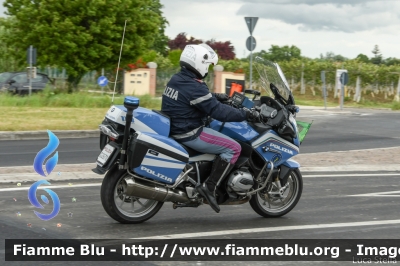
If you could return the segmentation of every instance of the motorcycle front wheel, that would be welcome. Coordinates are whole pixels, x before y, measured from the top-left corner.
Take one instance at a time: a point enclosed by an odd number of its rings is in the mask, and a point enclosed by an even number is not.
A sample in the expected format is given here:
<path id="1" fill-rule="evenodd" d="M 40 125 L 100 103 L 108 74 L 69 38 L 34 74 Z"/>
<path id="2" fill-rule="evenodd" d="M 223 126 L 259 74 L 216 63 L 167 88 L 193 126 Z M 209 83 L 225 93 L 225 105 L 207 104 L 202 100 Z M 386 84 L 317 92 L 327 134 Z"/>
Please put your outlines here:
<path id="1" fill-rule="evenodd" d="M 295 207 L 299 200 L 301 196 L 303 187 L 303 182 L 301 174 L 299 170 L 295 168 L 291 173 L 284 187 L 286 186 L 286 189 L 280 193 L 278 188 L 273 182 L 269 182 L 264 190 L 257 192 L 257 194 L 253 195 L 249 202 L 254 211 L 260 215 L 264 217 L 274 218 L 275 217 L 280 217 L 288 213 Z"/>
<path id="2" fill-rule="evenodd" d="M 126 176 L 128 175 L 126 171 L 122 171 L 115 167 L 108 172 L 103 180 L 101 188 L 101 199 L 103 207 L 109 216 L 120 223 L 131 224 L 141 223 L 151 218 L 159 211 L 163 204 L 163 202 L 135 197 L 133 196 L 129 196 L 125 194 L 126 188 L 123 181 Z"/>

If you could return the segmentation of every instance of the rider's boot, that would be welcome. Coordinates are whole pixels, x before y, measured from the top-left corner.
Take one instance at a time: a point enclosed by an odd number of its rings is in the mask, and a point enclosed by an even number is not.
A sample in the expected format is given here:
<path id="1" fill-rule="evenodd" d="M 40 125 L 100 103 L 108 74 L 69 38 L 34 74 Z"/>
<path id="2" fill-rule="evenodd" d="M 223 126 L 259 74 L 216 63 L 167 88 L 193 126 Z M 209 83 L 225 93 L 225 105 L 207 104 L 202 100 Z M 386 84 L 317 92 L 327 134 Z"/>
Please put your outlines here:
<path id="1" fill-rule="evenodd" d="M 218 156 L 214 161 L 210 175 L 206 181 L 202 184 L 196 188 L 200 195 L 201 195 L 208 201 L 209 205 L 213 208 L 215 212 L 219 213 L 220 209 L 216 200 L 215 195 L 215 189 L 216 187 L 230 171 L 234 165 L 226 161 Z"/>

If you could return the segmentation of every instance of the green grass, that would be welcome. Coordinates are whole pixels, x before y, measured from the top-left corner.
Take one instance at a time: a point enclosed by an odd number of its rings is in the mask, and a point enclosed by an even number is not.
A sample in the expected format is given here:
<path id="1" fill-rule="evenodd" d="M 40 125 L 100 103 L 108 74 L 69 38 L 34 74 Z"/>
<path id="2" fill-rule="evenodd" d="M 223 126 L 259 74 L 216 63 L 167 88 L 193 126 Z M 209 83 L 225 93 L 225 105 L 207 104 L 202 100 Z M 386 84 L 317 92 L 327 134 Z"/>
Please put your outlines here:
<path id="1" fill-rule="evenodd" d="M 391 109 L 392 107 L 392 110 L 400 110 L 400 102 L 393 102 L 392 105 Z"/>
<path id="2" fill-rule="evenodd" d="M 66 93 L 55 93 L 48 90 L 40 93 L 35 93 L 30 96 L 22 96 L 6 94 L 0 94 L 0 106 L 42 107 L 61 107 L 84 108 L 101 108 L 110 107 L 112 99 L 112 95 L 105 94 L 103 95 L 84 92 L 74 93 L 70 94 Z M 140 100 L 140 106 L 153 109 L 159 109 L 161 105 L 161 100 L 155 99 L 148 95 L 143 96 L 137 96 Z M 124 96 L 116 95 L 114 99 L 114 104 L 123 104 Z"/>
<path id="3" fill-rule="evenodd" d="M 0 94 L 0 131 L 11 131 L 50 130 L 92 130 L 97 129 L 111 104 L 112 95 L 100 95 L 81 92 L 72 94 L 62 93 L 54 93 L 49 91 L 45 91 L 41 93 L 32 94 L 32 96 L 15 96 L 7 94 Z M 161 100 L 153 98 L 148 95 L 143 96 L 139 96 L 140 102 L 140 106 L 151 109 L 161 109 Z M 114 99 L 114 105 L 123 104 L 124 96 L 116 96 Z"/>
<path id="4" fill-rule="evenodd" d="M 112 95 L 108 95 L 92 94 L 85 92 L 71 94 L 63 93 L 55 93 L 47 90 L 41 93 L 34 94 L 30 97 L 26 96 L 14 96 L 6 94 L 0 94 L 0 131 L 16 131 L 39 130 L 90 130 L 97 129 L 111 104 Z M 362 94 L 362 99 L 359 103 L 353 102 L 351 98 L 346 98 L 344 107 L 379 108 L 390 108 L 393 110 L 400 110 L 400 102 L 394 102 L 390 99 L 384 99 L 383 94 L 377 94 L 372 97 L 371 93 Z M 306 94 L 300 95 L 299 91 L 295 89 L 294 94 L 297 105 L 320 106 L 324 106 L 324 102 L 320 91 L 316 89 L 316 96 L 311 95 L 310 90 L 306 90 Z M 158 98 L 153 98 L 148 95 L 143 96 L 139 96 L 141 107 L 160 110 L 162 101 Z M 327 107 L 334 107 L 339 106 L 338 99 L 333 99 L 333 93 L 330 92 L 327 102 Z M 114 104 L 122 104 L 124 96 L 116 95 L 114 100 Z"/>
<path id="5" fill-rule="evenodd" d="M 41 107 L 37 108 L 27 107 L 15 107 L 7 106 L 9 107 L 0 106 L 0 131 L 24 131 L 49 130 L 92 130 L 97 129 L 99 124 L 103 121 L 105 115 L 109 107 L 105 108 L 82 108 L 60 107 Z"/>

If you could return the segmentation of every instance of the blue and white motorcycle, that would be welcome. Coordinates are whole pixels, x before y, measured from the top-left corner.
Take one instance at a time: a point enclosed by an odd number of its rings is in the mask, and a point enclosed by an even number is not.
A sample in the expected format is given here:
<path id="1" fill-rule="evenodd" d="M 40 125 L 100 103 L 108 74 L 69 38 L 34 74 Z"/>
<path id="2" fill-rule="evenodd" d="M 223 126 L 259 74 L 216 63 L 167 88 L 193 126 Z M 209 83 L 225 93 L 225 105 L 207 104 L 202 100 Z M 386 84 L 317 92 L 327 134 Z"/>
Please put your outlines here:
<path id="1" fill-rule="evenodd" d="M 196 192 L 195 187 L 206 180 L 210 173 L 215 154 L 201 154 L 180 144 L 170 137 L 170 119 L 161 112 L 139 107 L 139 98 L 125 96 L 124 105 L 113 105 L 108 111 L 101 125 L 100 146 L 101 152 L 97 160 L 97 166 L 93 171 L 99 174 L 106 174 L 101 187 L 101 198 L 103 207 L 110 217 L 121 223 L 141 223 L 154 216 L 165 202 L 173 202 L 173 208 L 188 207 L 197 207 L 208 202 Z M 238 108 L 244 107 L 257 109 L 260 113 L 258 121 L 230 122 L 223 123 L 210 119 L 206 125 L 238 141 L 243 149 L 233 169 L 219 185 L 216 189 L 216 198 L 219 205 L 235 205 L 249 202 L 254 211 L 263 217 L 277 217 L 287 214 L 296 206 L 302 194 L 303 182 L 298 163 L 289 158 L 299 153 L 300 140 L 295 118 L 298 109 L 283 73 L 277 64 L 256 58 L 255 63 L 263 87 L 268 96 L 261 96 L 260 91 L 246 90 L 245 94 L 254 94 L 251 100 L 243 94 L 235 93 L 228 103 Z"/>

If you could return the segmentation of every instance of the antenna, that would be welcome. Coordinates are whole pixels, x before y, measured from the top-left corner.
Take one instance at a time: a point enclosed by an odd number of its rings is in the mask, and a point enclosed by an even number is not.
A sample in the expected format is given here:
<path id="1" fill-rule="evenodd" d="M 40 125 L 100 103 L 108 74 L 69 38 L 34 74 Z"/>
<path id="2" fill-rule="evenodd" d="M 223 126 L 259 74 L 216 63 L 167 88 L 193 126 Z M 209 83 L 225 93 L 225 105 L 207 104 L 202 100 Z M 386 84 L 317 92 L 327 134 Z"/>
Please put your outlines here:
<path id="1" fill-rule="evenodd" d="M 123 33 L 121 45 L 119 58 L 118 63 L 118 65 L 116 75 L 114 86 L 114 89 L 112 99 L 112 103 L 110 104 L 114 104 L 113 103 L 116 87 L 118 74 L 120 63 L 120 62 L 122 51 L 123 44 L 124 40 L 125 30 L 126 28 L 127 20 L 125 20 L 124 30 Z"/>

